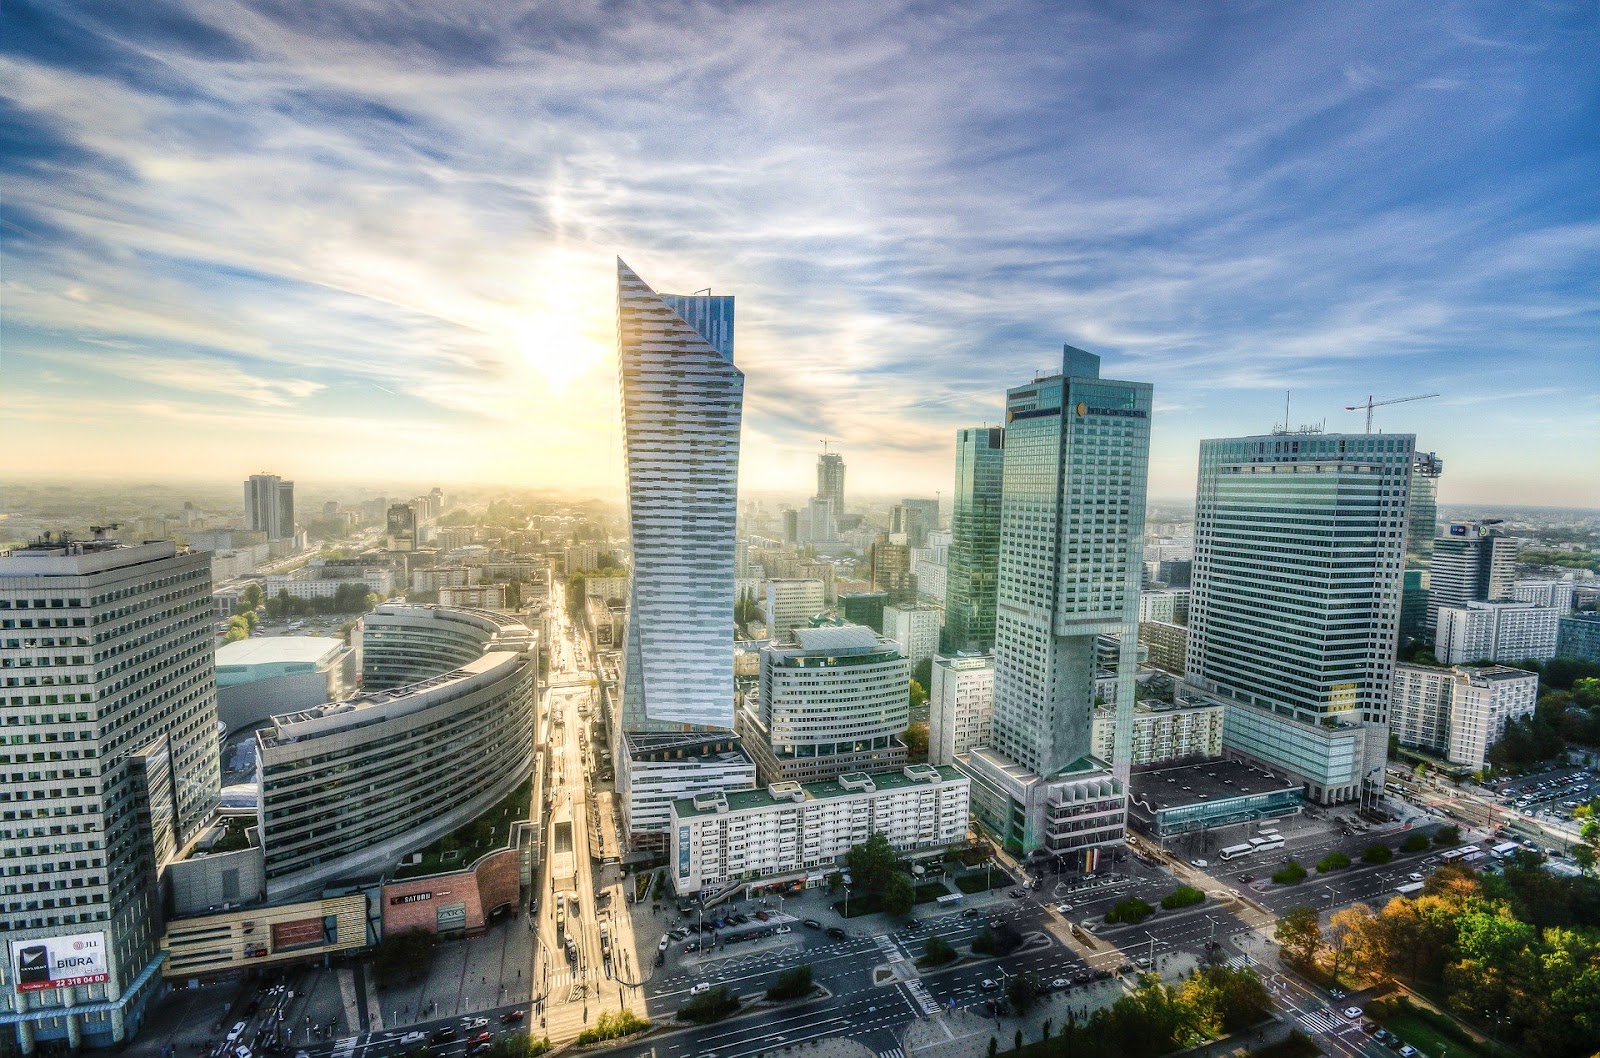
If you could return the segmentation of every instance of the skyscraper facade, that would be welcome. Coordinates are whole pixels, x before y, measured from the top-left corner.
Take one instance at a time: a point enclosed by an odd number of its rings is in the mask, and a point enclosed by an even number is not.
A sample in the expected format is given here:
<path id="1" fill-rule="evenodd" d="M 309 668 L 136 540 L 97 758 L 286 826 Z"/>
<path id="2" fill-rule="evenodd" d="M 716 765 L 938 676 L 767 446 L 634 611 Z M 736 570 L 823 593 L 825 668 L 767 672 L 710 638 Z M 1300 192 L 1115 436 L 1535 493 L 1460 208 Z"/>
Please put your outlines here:
<path id="1" fill-rule="evenodd" d="M 244 502 L 247 525 L 250 530 L 265 532 L 269 540 L 289 538 L 295 535 L 294 483 L 269 474 L 257 474 L 250 477 L 244 484 Z"/>
<path id="2" fill-rule="evenodd" d="M 1010 390 L 1007 395 L 995 629 L 995 696 L 991 746 L 968 755 L 976 815 L 1003 841 L 1026 850 L 1043 847 L 1060 855 L 1081 854 L 1079 866 L 1091 868 L 1096 849 L 1122 840 L 1130 755 L 1152 388 L 1149 384 L 1100 378 L 1099 356 L 1067 346 L 1061 373 Z M 1111 762 L 1091 758 L 1097 640 L 1102 634 L 1120 636 L 1118 725 Z"/>
<path id="3" fill-rule="evenodd" d="M 840 454 L 825 452 L 818 457 L 816 499 L 831 501 L 833 513 L 836 519 L 844 513 L 844 491 L 846 466 Z"/>
<path id="4" fill-rule="evenodd" d="M 125 1040 L 137 1029 L 149 1001 L 159 993 L 162 921 L 158 876 L 174 854 L 205 826 L 220 794 L 210 553 L 178 551 L 170 541 L 130 546 L 96 541 L 41 543 L 0 555 L 0 713 L 13 745 L 0 754 L 8 819 L 0 833 L 0 856 L 7 866 L 0 929 L 11 943 L 0 965 L 0 1022 L 11 1028 L 23 1053 L 42 1040 L 102 1046 Z M 82 960 L 64 971 L 57 955 Z"/>
<path id="5" fill-rule="evenodd" d="M 1402 635 L 1414 640 L 1426 637 L 1428 630 L 1428 603 L 1434 542 L 1437 532 L 1437 498 L 1438 482 L 1443 470 L 1443 461 L 1434 453 L 1417 452 L 1414 458 L 1409 512 L 1408 516 L 1405 579 L 1402 598 Z"/>
<path id="6" fill-rule="evenodd" d="M 1479 521 L 1453 522 L 1434 540 L 1427 605 L 1427 629 L 1430 635 L 1437 631 L 1440 607 L 1461 607 L 1471 602 L 1499 601 L 1510 598 L 1515 574 L 1517 542 L 1503 533 L 1498 518 Z"/>
<path id="7" fill-rule="evenodd" d="M 1380 779 L 1387 755 L 1387 722 L 1399 621 L 1414 437 L 1410 435 L 1348 435 L 1305 432 L 1206 440 L 1201 443 L 1197 492 L 1195 553 L 1185 680 L 1191 688 L 1228 706 L 1225 734 L 1226 749 L 1300 779 L 1311 799 L 1327 804 L 1354 800 Z"/>
<path id="8" fill-rule="evenodd" d="M 958 651 L 990 652 L 994 643 L 996 586 L 998 571 L 1004 444 L 1004 429 L 998 427 L 965 429 L 957 432 L 955 482 L 945 600 L 946 620 L 943 648 L 948 654 Z"/>
<path id="9" fill-rule="evenodd" d="M 904 498 L 899 507 L 921 512 L 911 518 L 907 525 L 908 545 L 915 547 L 927 547 L 929 534 L 939 530 L 941 515 L 939 499 Z"/>

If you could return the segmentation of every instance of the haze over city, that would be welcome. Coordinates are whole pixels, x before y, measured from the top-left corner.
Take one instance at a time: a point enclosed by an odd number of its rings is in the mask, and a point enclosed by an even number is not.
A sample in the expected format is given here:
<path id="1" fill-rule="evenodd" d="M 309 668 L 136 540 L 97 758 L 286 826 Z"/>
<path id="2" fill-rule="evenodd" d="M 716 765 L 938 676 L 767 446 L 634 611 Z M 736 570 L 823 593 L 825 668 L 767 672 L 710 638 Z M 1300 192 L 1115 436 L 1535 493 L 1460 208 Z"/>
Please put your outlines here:
<path id="1" fill-rule="evenodd" d="M 1358 401 L 1439 392 L 1439 399 L 1378 411 L 1377 428 L 1411 432 L 1455 462 L 1442 496 L 1451 502 L 1586 503 L 1594 499 L 1596 274 L 1600 274 L 1596 28 L 1591 5 L 1095 5 L 646 5 L 621 16 L 580 6 L 165 3 L 128 7 L 11 3 L 0 48 L 6 265 L 3 422 L 8 476 L 231 479 L 268 451 L 283 474 L 357 482 L 419 477 L 620 492 L 611 271 L 621 254 L 662 290 L 738 296 L 738 361 L 749 377 L 740 484 L 764 490 L 802 485 L 822 436 L 838 441 L 862 490 L 946 487 L 955 427 L 1000 419 L 999 391 L 1050 366 L 1065 341 L 1103 355 L 1108 376 L 1155 382 L 1151 495 L 1191 497 L 1198 438 L 1270 430 L 1292 389 L 1291 422 L 1361 429 Z"/>

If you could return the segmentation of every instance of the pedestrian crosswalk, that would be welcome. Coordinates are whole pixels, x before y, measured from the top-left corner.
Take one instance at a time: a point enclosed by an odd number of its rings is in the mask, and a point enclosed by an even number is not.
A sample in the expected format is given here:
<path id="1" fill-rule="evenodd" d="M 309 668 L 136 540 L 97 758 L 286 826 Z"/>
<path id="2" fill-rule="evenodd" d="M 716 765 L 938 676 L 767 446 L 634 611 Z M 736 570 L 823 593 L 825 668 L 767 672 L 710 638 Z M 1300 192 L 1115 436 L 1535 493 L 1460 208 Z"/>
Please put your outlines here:
<path id="1" fill-rule="evenodd" d="M 1348 1026 L 1348 1023 L 1326 1011 L 1311 1011 L 1299 1015 L 1297 1019 L 1301 1025 L 1314 1032 L 1335 1033 Z"/>
<path id="2" fill-rule="evenodd" d="M 885 955 L 890 964 L 904 961 L 906 957 L 894 940 L 889 935 L 879 934 L 873 938 L 877 946 Z"/>
<path id="3" fill-rule="evenodd" d="M 915 1004 L 919 1007 L 923 1015 L 930 1015 L 937 1012 L 941 1009 L 939 1004 L 920 980 L 913 980 L 906 983 L 906 988 Z"/>
<path id="4" fill-rule="evenodd" d="M 901 1048 L 895 1047 L 885 1051 L 877 1052 L 878 1058 L 904 1058 L 904 1054 Z"/>

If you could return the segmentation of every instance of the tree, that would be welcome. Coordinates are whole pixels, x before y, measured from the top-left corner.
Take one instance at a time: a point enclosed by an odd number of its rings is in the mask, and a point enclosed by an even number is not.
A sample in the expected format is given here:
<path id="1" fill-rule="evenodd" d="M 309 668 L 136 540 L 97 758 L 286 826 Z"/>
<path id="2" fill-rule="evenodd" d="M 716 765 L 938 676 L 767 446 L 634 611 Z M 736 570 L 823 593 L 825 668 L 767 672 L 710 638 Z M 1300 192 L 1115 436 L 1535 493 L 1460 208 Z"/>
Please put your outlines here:
<path id="1" fill-rule="evenodd" d="M 1430 843 L 1428 836 L 1421 833 L 1413 833 L 1408 836 L 1402 844 L 1403 851 L 1410 853 L 1420 852 L 1428 848 Z"/>
<path id="2" fill-rule="evenodd" d="M 809 994 L 813 987 L 813 971 L 810 964 L 803 964 L 781 971 L 774 985 L 767 990 L 767 999 L 786 999 L 803 997 Z"/>
<path id="3" fill-rule="evenodd" d="M 1291 909 L 1280 918 L 1275 928 L 1275 938 L 1292 961 L 1309 966 L 1315 959 L 1322 945 L 1323 940 L 1317 911 L 1311 907 L 1303 905 Z"/>
<path id="4" fill-rule="evenodd" d="M 916 708 L 926 704 L 929 697 L 924 684 L 912 678 L 909 682 L 909 699 L 911 707 Z"/>
<path id="5" fill-rule="evenodd" d="M 569 618 L 575 622 L 580 621 L 586 605 L 586 578 L 580 573 L 567 577 L 565 607 Z"/>
<path id="6" fill-rule="evenodd" d="M 932 663 L 932 658 L 923 658 L 915 663 L 912 669 L 911 678 L 926 688 L 931 685 Z"/>
<path id="7" fill-rule="evenodd" d="M 897 872 L 896 855 L 885 834 L 879 832 L 873 834 L 863 843 L 852 847 L 847 855 L 847 865 L 851 874 L 853 886 L 872 893 L 881 892 L 891 876 Z"/>
<path id="8" fill-rule="evenodd" d="M 1433 837 L 1434 844 L 1439 847 L 1454 846 L 1460 844 L 1463 835 L 1459 826 L 1452 824 L 1440 828 Z"/>
<path id="9" fill-rule="evenodd" d="M 241 615 L 234 615 L 229 620 L 223 639 L 224 644 L 240 641 L 248 638 L 250 634 L 249 625 Z"/>
<path id="10" fill-rule="evenodd" d="M 927 723 L 917 722 L 908 726 L 902 734 L 902 741 L 906 744 L 908 751 L 908 756 L 911 762 L 924 762 L 928 759 L 929 747 L 929 727 Z"/>
<path id="11" fill-rule="evenodd" d="M 1195 973 L 1178 990 L 1179 999 L 1195 1011 L 1198 1028 L 1209 1036 L 1219 1036 L 1255 1024 L 1265 1017 L 1270 1008 L 1270 997 L 1260 977 L 1249 967 L 1212 966 Z"/>
<path id="12" fill-rule="evenodd" d="M 939 935 L 930 935 L 925 943 L 923 961 L 929 966 L 937 966 L 952 961 L 957 957 L 957 953 L 953 947 Z"/>
<path id="13" fill-rule="evenodd" d="M 1042 990 L 1038 980 L 1032 973 L 1016 973 L 1008 979 L 1006 987 L 1006 996 L 1017 1015 L 1025 1015 L 1036 1003 Z"/>
<path id="14" fill-rule="evenodd" d="M 1306 878 L 1308 873 L 1305 868 L 1294 859 L 1290 859 L 1284 866 L 1271 875 L 1272 881 L 1278 884 L 1285 885 L 1298 884 Z"/>
<path id="15" fill-rule="evenodd" d="M 1361 859 L 1365 862 L 1372 864 L 1385 864 L 1391 861 L 1393 857 L 1393 852 L 1387 844 L 1375 843 L 1364 848 Z"/>
<path id="16" fill-rule="evenodd" d="M 910 913 L 915 904 L 915 887 L 910 877 L 900 870 L 893 870 L 879 892 L 878 901 L 880 907 L 890 915 L 902 916 Z"/>
<path id="17" fill-rule="evenodd" d="M 1316 864 L 1316 869 L 1321 873 L 1329 873 L 1333 871 L 1349 867 L 1352 861 L 1348 855 L 1339 851 L 1335 851 L 1328 854 Z"/>
<path id="18" fill-rule="evenodd" d="M 719 1020 L 737 1011 L 740 1006 L 740 1000 L 727 986 L 719 985 L 693 998 L 678 1011 L 678 1018 L 698 1024 L 705 1024 Z"/>
<path id="19" fill-rule="evenodd" d="M 263 601 L 263 592 L 261 586 L 254 582 L 248 582 L 242 590 L 240 597 L 240 604 L 243 609 L 255 610 L 261 606 Z"/>

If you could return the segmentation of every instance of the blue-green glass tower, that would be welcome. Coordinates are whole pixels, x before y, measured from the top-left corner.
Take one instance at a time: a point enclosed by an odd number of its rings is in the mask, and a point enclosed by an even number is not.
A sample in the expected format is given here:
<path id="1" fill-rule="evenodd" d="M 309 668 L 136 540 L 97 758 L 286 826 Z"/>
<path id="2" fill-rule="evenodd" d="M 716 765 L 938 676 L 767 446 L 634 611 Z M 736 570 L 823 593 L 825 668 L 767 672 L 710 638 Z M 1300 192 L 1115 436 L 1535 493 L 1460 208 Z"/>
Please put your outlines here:
<path id="1" fill-rule="evenodd" d="M 946 585 L 946 619 L 941 647 L 947 653 L 962 651 L 988 653 L 993 650 L 999 550 L 1004 448 L 1004 429 L 999 427 L 961 429 L 957 434 L 955 482 Z"/>

